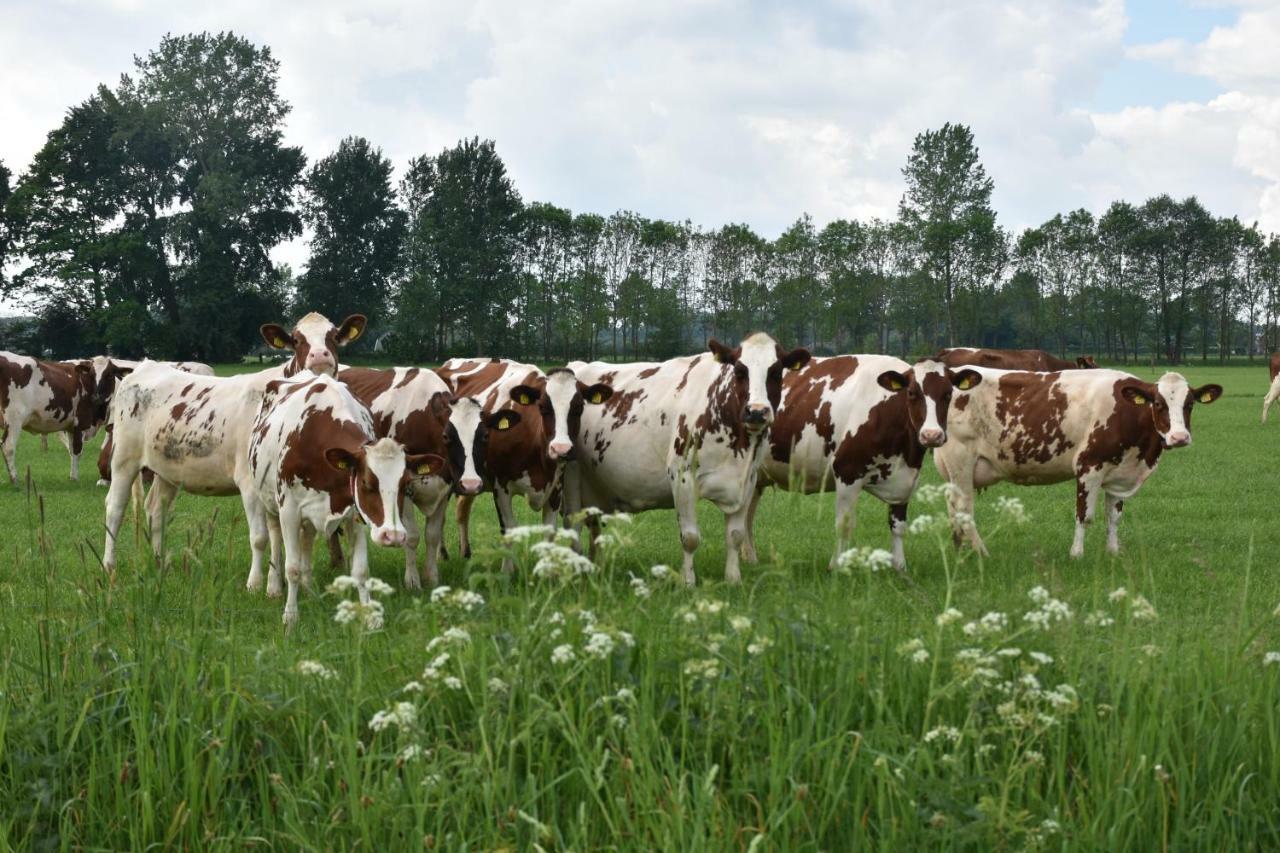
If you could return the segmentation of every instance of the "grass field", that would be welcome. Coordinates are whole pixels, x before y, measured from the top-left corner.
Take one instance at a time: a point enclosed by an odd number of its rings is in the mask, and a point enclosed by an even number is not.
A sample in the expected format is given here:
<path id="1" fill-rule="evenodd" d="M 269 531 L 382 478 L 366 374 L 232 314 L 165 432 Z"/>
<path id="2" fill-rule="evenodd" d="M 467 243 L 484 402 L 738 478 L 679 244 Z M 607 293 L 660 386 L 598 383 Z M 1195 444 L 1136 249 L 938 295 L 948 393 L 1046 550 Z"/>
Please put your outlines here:
<path id="1" fill-rule="evenodd" d="M 596 572 L 566 580 L 532 579 L 528 552 L 513 579 L 500 575 L 492 503 L 477 504 L 472 541 L 492 546 L 467 564 L 458 559 L 452 521 L 440 600 L 402 590 L 400 551 L 371 548 L 374 574 L 392 586 L 380 632 L 334 621 L 343 593 L 324 591 L 333 575 L 318 559 L 316 595 L 303 595 L 298 629 L 283 633 L 280 603 L 244 592 L 249 553 L 238 499 L 180 498 L 169 531 L 172 559 L 159 569 L 128 522 L 114 584 L 98 569 L 104 490 L 93 486 L 94 441 L 80 483 L 68 482 L 66 451 L 24 436 L 18 454 L 31 488 L 0 487 L 0 847 L 44 849 L 238 848 L 495 849 L 795 850 L 918 849 L 1250 850 L 1280 848 L 1280 663 L 1265 662 L 1280 646 L 1279 423 L 1258 424 L 1266 367 L 1184 370 L 1193 383 L 1221 382 L 1225 398 L 1194 413 L 1192 448 L 1170 452 L 1122 518 L 1120 557 L 1104 553 L 1105 527 L 1091 529 L 1085 559 L 1069 561 L 1074 487 L 996 488 L 979 498 L 977 517 L 993 556 L 958 555 L 927 520 L 907 541 L 910 577 L 858 566 L 830 574 L 832 497 L 766 495 L 756 524 L 762 564 L 746 567 L 740 588 L 721 584 L 724 544 L 718 512 L 705 508 L 696 591 L 653 576 L 651 566 L 680 563 L 673 513 L 656 511 L 610 527 L 619 537 Z M 856 542 L 887 548 L 886 507 L 864 495 Z M 998 495 L 1021 497 L 1031 522 L 997 516 Z M 942 513 L 941 505 L 915 502 L 912 517 Z"/>

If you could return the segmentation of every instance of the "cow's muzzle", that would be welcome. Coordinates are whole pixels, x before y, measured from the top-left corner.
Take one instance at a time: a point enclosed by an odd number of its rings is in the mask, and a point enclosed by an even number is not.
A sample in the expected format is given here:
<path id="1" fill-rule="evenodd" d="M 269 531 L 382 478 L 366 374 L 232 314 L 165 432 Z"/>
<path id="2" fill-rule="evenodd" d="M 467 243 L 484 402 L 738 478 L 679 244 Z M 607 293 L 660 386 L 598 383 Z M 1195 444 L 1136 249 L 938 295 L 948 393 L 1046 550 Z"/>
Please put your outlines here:
<path id="1" fill-rule="evenodd" d="M 462 478 L 456 484 L 455 489 L 458 494 L 464 496 L 472 496 L 477 495 L 483 490 L 483 481 L 477 478 Z"/>
<path id="2" fill-rule="evenodd" d="M 376 544 L 386 547 L 400 546 L 403 545 L 406 539 L 406 534 L 404 530 L 395 528 L 381 527 L 372 531 L 371 536 Z"/>
<path id="3" fill-rule="evenodd" d="M 573 458 L 573 454 L 574 448 L 572 442 L 565 442 L 555 441 L 548 444 L 548 455 L 553 460 L 568 460 Z"/>
<path id="4" fill-rule="evenodd" d="M 1184 447 L 1191 444 L 1191 436 L 1188 431 L 1182 430 L 1183 431 L 1170 432 L 1165 441 L 1166 445 L 1171 448 Z"/>
<path id="5" fill-rule="evenodd" d="M 934 428 L 926 428 L 919 431 L 919 439 L 922 445 L 926 447 L 935 448 L 943 446 L 946 441 L 946 435 L 943 430 Z"/>
<path id="6" fill-rule="evenodd" d="M 744 414 L 744 419 L 746 426 L 750 429 L 758 429 L 766 427 L 770 425 L 773 419 L 773 411 L 771 406 L 760 404 L 749 404 L 746 408 Z"/>

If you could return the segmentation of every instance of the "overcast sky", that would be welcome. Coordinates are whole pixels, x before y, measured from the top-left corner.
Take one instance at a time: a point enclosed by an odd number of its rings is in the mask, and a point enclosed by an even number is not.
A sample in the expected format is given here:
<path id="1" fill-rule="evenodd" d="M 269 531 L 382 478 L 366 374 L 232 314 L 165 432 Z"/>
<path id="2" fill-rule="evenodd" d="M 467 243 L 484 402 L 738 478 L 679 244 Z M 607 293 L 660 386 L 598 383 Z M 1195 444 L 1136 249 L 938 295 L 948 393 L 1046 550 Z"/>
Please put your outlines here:
<path id="1" fill-rule="evenodd" d="M 838 217 L 892 216 L 902 192 L 901 170 L 916 132 L 952 121 L 971 125 L 995 187 L 1000 221 L 1016 230 L 1078 206 L 1098 212 L 1117 197 L 1140 201 L 1156 193 L 1198 194 L 1213 212 L 1280 229 L 1280 0 L 857 0 L 841 3 L 563 0 L 559 2 L 313 0 L 306 2 L 139 0 L 0 0 L 0 158 L 18 172 L 71 104 L 84 100 L 98 82 L 113 82 L 168 32 L 231 29 L 271 48 L 281 63 L 281 91 L 293 106 L 286 137 L 315 160 L 351 133 L 369 137 L 401 168 L 410 156 L 438 151 L 466 135 L 494 138 L 523 197 L 606 214 L 622 208 L 711 227 L 743 221 L 772 238 L 807 210 L 820 224 Z M 306 249 L 301 243 L 279 249 L 277 256 L 300 266 Z"/>

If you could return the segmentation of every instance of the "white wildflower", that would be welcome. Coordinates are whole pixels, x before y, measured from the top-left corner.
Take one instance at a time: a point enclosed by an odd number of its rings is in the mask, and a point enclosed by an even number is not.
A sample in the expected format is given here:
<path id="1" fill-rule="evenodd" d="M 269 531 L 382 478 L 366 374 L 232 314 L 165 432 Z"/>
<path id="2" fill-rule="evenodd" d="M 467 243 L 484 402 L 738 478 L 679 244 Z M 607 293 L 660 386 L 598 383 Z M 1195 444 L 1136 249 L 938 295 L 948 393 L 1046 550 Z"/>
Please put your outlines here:
<path id="1" fill-rule="evenodd" d="M 1001 648 L 995 652 L 996 656 L 1004 658 L 1016 658 L 1021 656 L 1022 652 L 1021 648 L 1011 647 Z"/>
<path id="2" fill-rule="evenodd" d="M 615 728 L 625 728 L 628 722 L 627 716 L 620 714 L 615 714 L 611 716 L 610 721 L 611 726 Z"/>
<path id="3" fill-rule="evenodd" d="M 921 664 L 927 662 L 930 657 L 929 651 L 925 649 L 919 649 L 910 656 L 910 660 L 914 663 Z"/>
<path id="4" fill-rule="evenodd" d="M 1128 595 L 1128 590 L 1122 586 L 1117 588 L 1107 595 L 1110 602 L 1115 603 L 1124 600 Z"/>
<path id="5" fill-rule="evenodd" d="M 373 732 L 380 732 L 392 726 L 403 728 L 412 727 L 417 721 L 417 707 L 411 702 L 398 702 L 389 709 L 377 712 L 370 720 L 369 727 Z"/>
<path id="6" fill-rule="evenodd" d="M 296 665 L 295 669 L 300 674 L 317 678 L 321 680 L 331 680 L 337 677 L 337 673 L 332 669 L 319 662 L 312 660 L 300 660 Z"/>
<path id="7" fill-rule="evenodd" d="M 442 778 L 439 774 L 429 774 L 424 777 L 420 783 L 421 786 L 428 789 L 432 789 L 440 785 Z"/>
<path id="8" fill-rule="evenodd" d="M 924 742 L 931 743 L 936 740 L 943 739 L 955 743 L 961 739 L 961 734 L 960 730 L 954 727 L 945 725 L 940 725 L 931 730 L 924 735 Z"/>
<path id="9" fill-rule="evenodd" d="M 415 761 L 429 754 L 429 750 L 417 744 L 408 744 L 397 754 L 396 759 L 399 764 L 406 764 Z"/>
<path id="10" fill-rule="evenodd" d="M 982 616 L 978 621 L 966 623 L 962 630 L 966 636 L 975 637 L 988 636 L 1004 632 L 1008 627 L 1009 622 L 1008 617 L 1004 612 L 990 611 Z"/>
<path id="11" fill-rule="evenodd" d="M 348 575 L 341 575 L 334 578 L 328 588 L 329 592 L 342 593 L 358 589 L 359 585 L 355 578 Z"/>
<path id="12" fill-rule="evenodd" d="M 1051 665 L 1054 661 L 1053 657 L 1047 654 L 1037 651 L 1029 652 L 1029 656 L 1037 663 L 1043 665 Z"/>
<path id="13" fill-rule="evenodd" d="M 455 676 L 447 676 L 442 680 L 445 686 L 452 690 L 461 690 L 463 685 L 461 679 Z"/>
<path id="14" fill-rule="evenodd" d="M 492 693 L 501 695 L 509 692 L 510 686 L 507 682 L 500 678 L 495 676 L 490 678 L 487 683 L 488 690 Z"/>
<path id="15" fill-rule="evenodd" d="M 717 679 L 720 675 L 719 662 L 716 658 L 709 658 L 705 659 L 694 659 L 686 662 L 684 669 L 685 674 L 695 677 L 699 677 L 709 681 Z"/>
<path id="16" fill-rule="evenodd" d="M 562 665 L 572 663 L 576 658 L 576 654 L 572 645 L 568 644 L 563 644 L 558 646 L 552 651 L 550 660 L 553 664 Z"/>
<path id="17" fill-rule="evenodd" d="M 1135 595 L 1131 603 L 1131 617 L 1138 621 L 1153 621 L 1157 619 L 1158 615 L 1156 610 L 1152 604 L 1142 595 Z"/>
<path id="18" fill-rule="evenodd" d="M 752 620 L 745 616 L 735 616 L 730 619 L 730 627 L 737 633 L 746 633 L 750 632 L 753 626 Z"/>
<path id="19" fill-rule="evenodd" d="M 630 580 L 630 583 L 634 596 L 639 599 L 644 600 L 651 598 L 652 593 L 650 588 L 644 579 L 632 576 Z"/>
<path id="20" fill-rule="evenodd" d="M 634 636 L 628 632 L 619 630 L 615 632 L 616 638 L 625 648 L 634 648 L 635 644 Z"/>
<path id="21" fill-rule="evenodd" d="M 1044 587 L 1038 585 L 1027 592 L 1032 601 L 1038 604 L 1042 604 L 1050 600 L 1050 595 Z"/>
<path id="22" fill-rule="evenodd" d="M 945 529 L 948 523 L 945 515 L 923 514 L 911 519 L 908 525 L 908 533 L 913 536 L 918 536 Z"/>
<path id="23" fill-rule="evenodd" d="M 1161 653 L 1162 649 L 1156 644 L 1145 644 L 1140 648 L 1146 657 L 1156 657 Z"/>
<path id="24" fill-rule="evenodd" d="M 630 688 L 622 687 L 616 693 L 614 698 L 619 702 L 628 703 L 634 703 L 636 698 L 634 693 Z"/>
<path id="25" fill-rule="evenodd" d="M 531 551 L 538 558 L 532 570 L 532 574 L 535 578 L 544 579 L 567 580 L 579 576 L 594 573 L 596 565 L 587 557 L 560 543 L 543 541 L 533 544 Z"/>
<path id="26" fill-rule="evenodd" d="M 1058 711 L 1074 711 L 1078 706 L 1078 694 L 1072 686 L 1067 684 L 1059 684 L 1056 688 L 1044 694 L 1044 698 Z"/>
<path id="27" fill-rule="evenodd" d="M 915 493 L 914 499 L 924 503 L 935 503 L 950 496 L 957 488 L 948 482 L 942 484 L 928 484 L 918 487 Z"/>
<path id="28" fill-rule="evenodd" d="M 772 639 L 764 636 L 757 635 L 752 643 L 747 646 L 748 653 L 753 656 L 759 656 L 769 649 L 773 644 Z"/>
<path id="29" fill-rule="evenodd" d="M 1280 664 L 1280 651 L 1267 651 L 1263 658 L 1263 665 L 1266 666 L 1276 664 Z"/>
<path id="30" fill-rule="evenodd" d="M 719 613 L 727 606 L 724 601 L 703 599 L 696 602 L 695 606 L 697 613 L 704 615 L 714 615 Z"/>
<path id="31" fill-rule="evenodd" d="M 656 565 L 651 567 L 650 572 L 653 579 L 660 581 L 669 579 L 675 575 L 673 571 L 668 565 Z"/>
<path id="32" fill-rule="evenodd" d="M 1115 619 L 1101 610 L 1096 610 L 1085 617 L 1085 625 L 1092 627 L 1109 627 L 1115 624 Z"/>
<path id="33" fill-rule="evenodd" d="M 558 625 L 564 623 L 564 614 L 558 611 L 554 611 L 548 618 L 549 624 Z"/>
<path id="34" fill-rule="evenodd" d="M 996 501 L 995 506 L 997 513 L 1013 524 L 1021 525 L 1026 523 L 1030 520 L 1021 499 L 1010 496 L 1001 496 Z"/>
<path id="35" fill-rule="evenodd" d="M 442 585 L 437 587 L 432 591 L 430 599 L 432 603 L 439 603 L 452 593 L 452 588 L 446 585 Z"/>
<path id="36" fill-rule="evenodd" d="M 595 632 L 590 635 L 587 642 L 584 646 L 584 651 L 590 656 L 599 659 L 604 659 L 611 655 L 615 647 L 615 643 L 613 637 L 607 633 L 599 632 Z"/>
<path id="37" fill-rule="evenodd" d="M 391 595 L 395 590 L 386 582 L 376 577 L 371 577 L 366 580 L 366 588 L 371 594 L 380 595 Z"/>
<path id="38" fill-rule="evenodd" d="M 593 625 L 598 621 L 596 616 L 592 610 L 581 610 L 578 614 L 578 618 L 583 625 L 588 627 Z"/>
<path id="39" fill-rule="evenodd" d="M 938 615 L 935 619 L 936 624 L 940 627 L 945 627 L 963 618 L 962 612 L 954 607 L 949 607 Z"/>
<path id="40" fill-rule="evenodd" d="M 634 518 L 629 513 L 623 512 L 616 512 L 601 517 L 601 521 L 606 525 L 617 523 L 618 524 L 631 524 Z"/>
<path id="41" fill-rule="evenodd" d="M 525 525 L 512 528 L 503 535 L 503 540 L 510 544 L 524 543 L 532 539 L 542 539 L 555 534 L 555 528 L 550 525 L 539 525 Z"/>
<path id="42" fill-rule="evenodd" d="M 1040 825 L 1041 831 L 1047 835 L 1058 833 L 1061 828 L 1060 824 L 1056 821 L 1052 819 L 1044 819 Z"/>
<path id="43" fill-rule="evenodd" d="M 366 629 L 371 631 L 380 629 L 383 624 L 383 604 L 376 600 L 372 600 L 366 604 L 349 600 L 341 600 L 335 610 L 334 621 L 344 625 L 358 621 L 362 621 Z"/>
<path id="44" fill-rule="evenodd" d="M 412 680 L 404 685 L 401 689 L 401 692 L 406 693 L 421 693 L 424 691 L 424 687 L 422 683 L 416 680 Z"/>
<path id="45" fill-rule="evenodd" d="M 1034 750 L 1027 750 L 1024 756 L 1024 758 L 1028 764 L 1037 765 L 1043 765 L 1045 761 L 1044 755 L 1038 751 Z"/>
<path id="46" fill-rule="evenodd" d="M 345 625 L 353 622 L 360 618 L 360 606 L 358 602 L 344 599 L 338 603 L 333 619 L 339 624 Z"/>
<path id="47" fill-rule="evenodd" d="M 874 572 L 890 568 L 893 563 L 892 554 L 886 550 L 864 546 L 849 549 L 841 553 L 836 559 L 835 567 L 838 572 L 849 574 L 853 569 L 867 570 Z"/>

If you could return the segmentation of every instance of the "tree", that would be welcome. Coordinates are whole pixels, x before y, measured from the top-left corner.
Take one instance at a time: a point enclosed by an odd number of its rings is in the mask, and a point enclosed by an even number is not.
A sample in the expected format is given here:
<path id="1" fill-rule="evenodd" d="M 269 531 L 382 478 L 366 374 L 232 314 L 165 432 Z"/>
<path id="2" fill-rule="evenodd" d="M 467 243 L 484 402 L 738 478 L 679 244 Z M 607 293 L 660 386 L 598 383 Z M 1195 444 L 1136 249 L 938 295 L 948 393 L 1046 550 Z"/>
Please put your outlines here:
<path id="1" fill-rule="evenodd" d="M 411 271 L 401 287 L 400 310 L 397 317 L 397 334 L 402 347 L 409 346 L 408 355 L 441 355 L 448 343 L 448 331 L 458 322 L 476 354 L 497 355 L 512 349 L 506 335 L 516 282 L 516 251 L 523 205 L 491 140 L 471 138 L 432 157 L 422 156 L 412 160 L 401 187 L 410 213 L 406 244 Z M 424 349 L 421 327 L 435 328 L 434 342 Z"/>
<path id="2" fill-rule="evenodd" d="M 11 179 L 11 172 L 0 159 L 0 290 L 4 286 L 6 266 L 12 241 L 12 234 L 11 215 L 9 211 L 8 204 L 12 194 Z"/>
<path id="3" fill-rule="evenodd" d="M 948 345 L 956 345 L 958 333 L 956 311 L 958 291 L 995 279 L 1003 267 L 1005 238 L 997 227 L 991 201 L 994 183 L 981 164 L 969 127 L 947 123 L 941 129 L 918 134 L 903 173 L 907 186 L 899 206 L 900 217 L 918 247 L 925 270 L 939 286 L 946 311 Z"/>
<path id="4" fill-rule="evenodd" d="M 304 181 L 303 218 L 313 231 L 306 271 L 299 277 L 296 312 L 314 309 L 337 319 L 356 312 L 380 317 L 388 308 L 392 278 L 396 272 L 405 228 L 405 213 L 396 204 L 391 161 L 362 137 L 344 138 L 335 152 L 312 166 Z"/>

